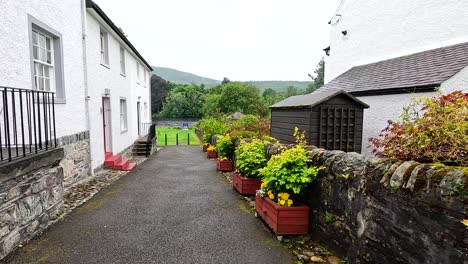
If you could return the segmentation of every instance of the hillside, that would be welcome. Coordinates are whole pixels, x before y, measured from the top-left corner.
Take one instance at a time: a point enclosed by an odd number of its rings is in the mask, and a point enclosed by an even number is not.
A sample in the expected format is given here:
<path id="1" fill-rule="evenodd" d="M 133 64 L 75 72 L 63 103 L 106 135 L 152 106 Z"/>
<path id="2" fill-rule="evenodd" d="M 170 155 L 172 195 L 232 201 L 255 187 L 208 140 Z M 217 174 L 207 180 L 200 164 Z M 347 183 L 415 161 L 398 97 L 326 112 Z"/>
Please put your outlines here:
<path id="1" fill-rule="evenodd" d="M 198 84 L 203 84 L 209 88 L 217 85 L 221 83 L 221 81 L 204 77 L 198 76 L 198 75 L 169 68 L 153 66 L 153 73 L 161 77 L 166 80 L 174 83 L 189 84 L 193 83 Z M 262 91 L 268 88 L 272 89 L 279 92 L 284 91 L 290 86 L 296 87 L 300 89 L 306 89 L 311 82 L 299 81 L 249 81 L 247 82 L 257 87 Z"/>
<path id="2" fill-rule="evenodd" d="M 220 81 L 204 77 L 199 76 L 194 74 L 176 70 L 171 68 L 159 67 L 153 66 L 153 73 L 159 76 L 168 81 L 175 83 L 186 84 L 190 84 L 194 83 L 199 85 L 203 84 L 207 87 L 212 87 L 217 85 L 221 83 Z"/>

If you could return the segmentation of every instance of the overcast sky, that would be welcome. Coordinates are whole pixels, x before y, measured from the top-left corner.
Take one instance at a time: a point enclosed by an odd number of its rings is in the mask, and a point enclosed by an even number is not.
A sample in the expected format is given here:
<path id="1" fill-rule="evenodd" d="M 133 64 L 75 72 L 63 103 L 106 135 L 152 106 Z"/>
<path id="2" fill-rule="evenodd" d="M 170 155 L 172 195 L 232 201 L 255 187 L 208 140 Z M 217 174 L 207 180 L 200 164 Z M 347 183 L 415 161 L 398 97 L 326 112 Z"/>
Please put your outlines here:
<path id="1" fill-rule="evenodd" d="M 329 27 L 327 23 L 334 13 L 341 0 L 133 0 L 95 0 L 117 26 L 121 27 L 129 37 L 129 39 L 148 62 L 153 65 L 172 68 L 193 73 L 210 78 L 221 79 L 225 76 L 233 80 L 245 81 L 250 80 L 309 80 L 307 73 L 312 73 L 324 53 L 322 49 L 329 45 Z"/>

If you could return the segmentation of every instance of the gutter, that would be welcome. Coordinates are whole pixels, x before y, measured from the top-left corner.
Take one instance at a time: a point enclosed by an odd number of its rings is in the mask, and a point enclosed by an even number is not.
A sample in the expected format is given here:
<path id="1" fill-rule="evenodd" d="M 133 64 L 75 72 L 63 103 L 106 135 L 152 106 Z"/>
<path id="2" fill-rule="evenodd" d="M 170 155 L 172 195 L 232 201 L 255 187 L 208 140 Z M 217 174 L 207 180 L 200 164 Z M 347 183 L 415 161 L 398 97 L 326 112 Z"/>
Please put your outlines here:
<path id="1" fill-rule="evenodd" d="M 89 168 L 91 176 L 94 176 L 93 163 L 93 155 L 91 145 L 91 131 L 90 110 L 90 106 L 89 106 L 91 98 L 89 95 L 88 79 L 87 60 L 87 24 L 86 17 L 87 13 L 86 12 L 87 0 L 81 0 L 81 6 L 82 12 L 81 16 L 82 22 L 82 50 L 83 48 L 82 57 L 83 63 L 84 85 L 85 107 L 86 125 L 89 135 L 90 147 L 89 145 L 90 157 L 90 161 Z"/>

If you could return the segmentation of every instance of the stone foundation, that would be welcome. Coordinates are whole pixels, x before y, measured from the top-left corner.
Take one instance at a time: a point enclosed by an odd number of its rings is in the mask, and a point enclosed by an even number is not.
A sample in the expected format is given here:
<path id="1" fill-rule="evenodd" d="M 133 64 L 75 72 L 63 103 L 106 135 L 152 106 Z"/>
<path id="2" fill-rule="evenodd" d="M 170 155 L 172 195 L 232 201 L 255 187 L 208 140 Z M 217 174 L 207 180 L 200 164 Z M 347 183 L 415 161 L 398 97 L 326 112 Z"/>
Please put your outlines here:
<path id="1" fill-rule="evenodd" d="M 64 183 L 65 187 L 70 186 L 87 178 L 91 175 L 90 172 L 90 148 L 89 133 L 88 131 L 68 136 L 63 137 L 58 139 L 58 145 L 64 149 L 64 157 L 60 164 L 63 168 L 64 174 Z"/>
<path id="2" fill-rule="evenodd" d="M 62 147 L 44 152 L 16 161 L 7 163 L 0 165 L 0 260 L 10 252 L 20 245 L 28 241 L 38 233 L 42 231 L 59 219 L 64 211 L 63 192 L 64 194 L 63 181 L 63 171 L 59 164 L 64 155 Z"/>

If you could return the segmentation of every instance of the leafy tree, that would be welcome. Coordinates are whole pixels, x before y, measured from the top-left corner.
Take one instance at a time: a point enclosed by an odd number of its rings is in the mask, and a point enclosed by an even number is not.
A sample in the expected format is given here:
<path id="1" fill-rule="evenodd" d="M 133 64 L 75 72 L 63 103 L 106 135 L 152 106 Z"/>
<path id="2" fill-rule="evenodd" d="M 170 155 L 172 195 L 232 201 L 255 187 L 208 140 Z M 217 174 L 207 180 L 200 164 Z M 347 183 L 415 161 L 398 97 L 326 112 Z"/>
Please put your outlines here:
<path id="1" fill-rule="evenodd" d="M 163 104 L 164 103 L 167 96 L 169 88 L 168 83 L 166 80 L 161 77 L 157 75 L 153 74 L 151 77 L 151 109 L 152 113 L 158 113 L 162 110 Z"/>
<path id="2" fill-rule="evenodd" d="M 268 89 L 265 89 L 262 95 L 267 105 L 272 105 L 277 102 L 277 99 L 278 93 L 274 90 L 270 88 L 266 88 Z"/>
<path id="3" fill-rule="evenodd" d="M 314 72 L 315 76 L 316 77 L 313 77 L 310 75 L 312 77 L 313 81 L 310 85 L 308 85 L 306 92 L 309 93 L 310 93 L 323 86 L 324 84 L 324 62 L 323 57 L 320 62 L 318 64 Z"/>
<path id="4" fill-rule="evenodd" d="M 204 86 L 199 86 L 194 84 L 190 85 L 180 84 L 175 84 L 169 83 L 169 93 L 163 106 L 163 109 L 160 114 L 162 117 L 179 118 L 185 118 L 187 117 L 192 118 L 201 117 L 202 113 L 202 109 L 205 99 Z"/>
<path id="5" fill-rule="evenodd" d="M 301 94 L 300 93 L 298 88 L 293 86 L 291 86 L 287 87 L 287 88 L 285 96 L 286 98 L 289 97 L 297 95 Z"/>
<path id="6" fill-rule="evenodd" d="M 249 84 L 240 82 L 229 82 L 214 88 L 206 98 L 206 102 L 203 107 L 203 113 L 207 116 L 215 116 L 222 113 L 227 115 L 239 112 L 246 114 L 253 114 L 262 116 L 266 116 L 268 113 L 268 107 L 260 94 L 259 89 Z"/>
<path id="7" fill-rule="evenodd" d="M 226 84 L 230 82 L 230 79 L 226 77 L 224 77 L 222 83 L 220 84 Z"/>

